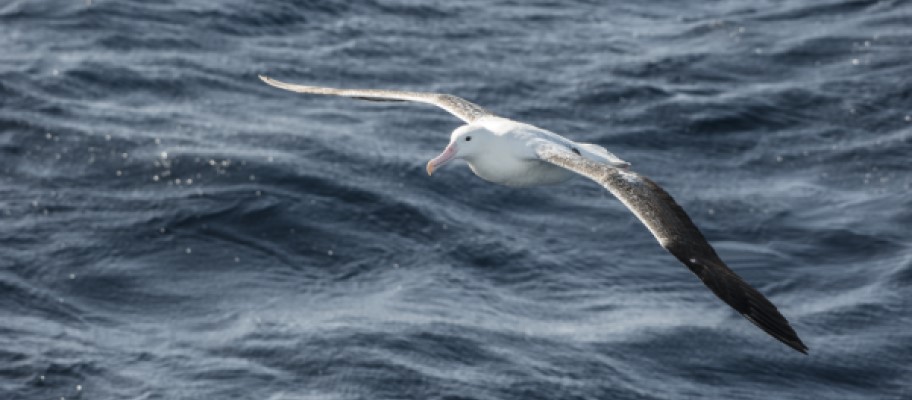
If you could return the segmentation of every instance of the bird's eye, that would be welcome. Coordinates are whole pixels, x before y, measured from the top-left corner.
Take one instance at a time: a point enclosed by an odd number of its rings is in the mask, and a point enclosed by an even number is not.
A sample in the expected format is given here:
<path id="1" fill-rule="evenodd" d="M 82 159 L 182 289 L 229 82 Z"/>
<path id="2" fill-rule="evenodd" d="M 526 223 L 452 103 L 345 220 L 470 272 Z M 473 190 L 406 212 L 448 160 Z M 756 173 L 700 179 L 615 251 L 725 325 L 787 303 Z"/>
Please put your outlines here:
<path id="1" fill-rule="evenodd" d="M 465 136 L 465 141 L 471 141 L 471 136 L 467 136 L 466 138 Z"/>

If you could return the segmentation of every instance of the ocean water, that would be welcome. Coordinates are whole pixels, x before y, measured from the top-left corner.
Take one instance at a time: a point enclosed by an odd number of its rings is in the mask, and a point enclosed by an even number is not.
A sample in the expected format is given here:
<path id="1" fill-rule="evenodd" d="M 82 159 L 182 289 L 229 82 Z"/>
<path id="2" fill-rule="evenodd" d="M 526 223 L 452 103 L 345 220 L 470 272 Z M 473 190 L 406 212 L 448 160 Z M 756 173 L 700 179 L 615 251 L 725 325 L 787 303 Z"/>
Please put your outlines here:
<path id="1" fill-rule="evenodd" d="M 0 11 L 0 399 L 912 399 L 912 3 L 905 1 L 489 1 L 3 0 Z M 406 103 L 384 104 L 294 94 L 262 85 L 257 73 L 297 83 L 359 88 L 393 88 L 454 93 L 503 115 L 607 148 L 665 187 L 690 214 L 729 265 L 777 305 L 811 350 L 806 357 L 771 339 L 721 302 L 651 237 L 647 230 L 610 194 L 583 178 L 556 187 L 517 189 L 487 184 L 462 165 L 449 166 L 428 178 L 423 164 L 442 150 L 459 121 L 435 108 Z"/>

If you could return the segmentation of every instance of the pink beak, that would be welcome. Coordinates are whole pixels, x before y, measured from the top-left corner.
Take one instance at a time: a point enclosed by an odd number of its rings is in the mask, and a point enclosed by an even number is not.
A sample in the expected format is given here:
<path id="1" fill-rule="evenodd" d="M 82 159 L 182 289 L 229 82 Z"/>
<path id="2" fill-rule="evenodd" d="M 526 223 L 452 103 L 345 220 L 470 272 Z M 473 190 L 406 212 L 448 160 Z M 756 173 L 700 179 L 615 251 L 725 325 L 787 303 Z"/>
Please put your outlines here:
<path id="1" fill-rule="evenodd" d="M 447 163 L 456 157 L 457 153 L 457 149 L 455 143 L 450 143 L 441 154 L 436 157 L 428 162 L 427 167 L 427 172 L 429 176 L 432 175 L 435 170 L 441 166 Z"/>

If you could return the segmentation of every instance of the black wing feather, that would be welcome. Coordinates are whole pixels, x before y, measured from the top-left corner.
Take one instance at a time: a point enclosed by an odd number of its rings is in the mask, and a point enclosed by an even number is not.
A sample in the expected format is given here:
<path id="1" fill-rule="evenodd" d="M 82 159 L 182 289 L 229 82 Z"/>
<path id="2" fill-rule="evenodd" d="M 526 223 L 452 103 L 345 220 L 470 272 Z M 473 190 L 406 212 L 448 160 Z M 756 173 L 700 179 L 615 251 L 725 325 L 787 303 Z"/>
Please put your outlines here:
<path id="1" fill-rule="evenodd" d="M 769 300 L 726 266 L 683 209 L 671 196 L 653 181 L 633 172 L 588 160 L 556 145 L 543 145 L 538 150 L 539 157 L 543 160 L 578 173 L 595 181 L 607 189 L 627 206 L 650 230 L 662 246 L 683 263 L 710 289 L 722 300 L 740 313 L 751 322 L 770 335 L 793 349 L 806 354 L 808 350 L 789 323 Z"/>

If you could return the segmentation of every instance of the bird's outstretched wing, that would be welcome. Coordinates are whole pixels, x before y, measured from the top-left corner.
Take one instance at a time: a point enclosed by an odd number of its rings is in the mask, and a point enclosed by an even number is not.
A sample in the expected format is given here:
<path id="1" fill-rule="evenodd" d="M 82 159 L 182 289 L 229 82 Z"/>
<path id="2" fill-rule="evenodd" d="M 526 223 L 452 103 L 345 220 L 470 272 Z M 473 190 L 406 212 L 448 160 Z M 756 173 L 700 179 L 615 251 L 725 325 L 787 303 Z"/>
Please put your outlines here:
<path id="1" fill-rule="evenodd" d="M 721 299 L 757 326 L 778 340 L 798 351 L 806 354 L 808 350 L 789 323 L 771 302 L 726 266 L 685 212 L 667 192 L 650 179 L 625 169 L 621 169 L 585 159 L 570 150 L 554 144 L 543 144 L 536 149 L 539 159 L 580 174 L 602 185 L 631 210 L 656 238 L 661 245 L 683 263 L 695 274 Z"/>
<path id="2" fill-rule="evenodd" d="M 388 90 L 362 89 L 343 89 L 309 86 L 286 83 L 260 75 L 260 79 L 271 86 L 295 92 L 302 93 L 340 96 L 373 101 L 408 101 L 425 103 L 437 106 L 447 111 L 466 122 L 470 123 L 484 116 L 494 115 L 478 105 L 456 96 L 446 94 Z"/>

